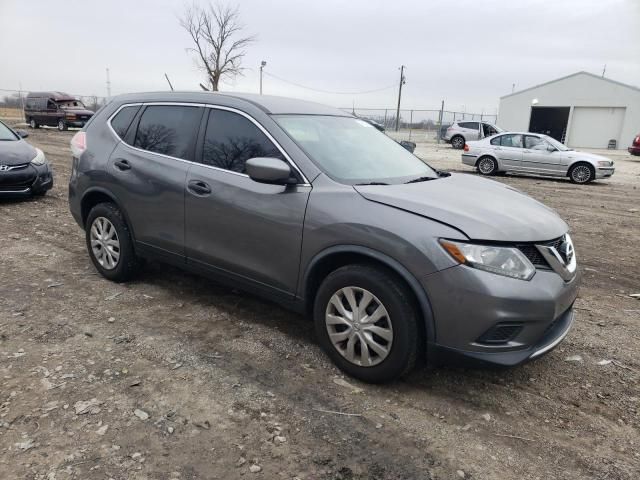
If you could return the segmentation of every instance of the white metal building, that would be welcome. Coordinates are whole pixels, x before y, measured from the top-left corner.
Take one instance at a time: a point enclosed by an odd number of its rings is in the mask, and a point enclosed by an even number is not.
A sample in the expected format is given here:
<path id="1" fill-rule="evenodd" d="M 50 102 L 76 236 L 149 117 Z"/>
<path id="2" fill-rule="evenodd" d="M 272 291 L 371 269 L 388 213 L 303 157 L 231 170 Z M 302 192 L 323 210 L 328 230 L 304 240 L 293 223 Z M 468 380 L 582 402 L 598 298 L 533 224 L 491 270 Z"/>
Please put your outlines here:
<path id="1" fill-rule="evenodd" d="M 640 130 L 640 88 L 628 85 L 583 71 L 501 97 L 497 125 L 508 130 L 545 133 L 572 147 L 597 148 L 607 148 L 611 140 L 615 140 L 618 149 L 626 148 Z"/>

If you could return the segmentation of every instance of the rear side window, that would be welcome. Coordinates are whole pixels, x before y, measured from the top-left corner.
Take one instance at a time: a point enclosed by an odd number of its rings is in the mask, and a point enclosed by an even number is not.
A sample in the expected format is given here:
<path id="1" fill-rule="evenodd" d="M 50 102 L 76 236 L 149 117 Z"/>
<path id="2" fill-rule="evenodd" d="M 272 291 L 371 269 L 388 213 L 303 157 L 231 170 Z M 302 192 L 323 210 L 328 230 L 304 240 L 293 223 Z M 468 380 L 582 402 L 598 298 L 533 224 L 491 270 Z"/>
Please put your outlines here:
<path id="1" fill-rule="evenodd" d="M 284 159 L 279 150 L 256 125 L 240 114 L 223 110 L 211 109 L 206 130 L 203 149 L 202 163 L 219 168 L 239 173 L 246 173 L 245 164 L 248 159 L 259 157 L 270 157 Z"/>
<path id="2" fill-rule="evenodd" d="M 493 145 L 500 146 L 501 144 L 501 140 L 502 136 L 494 138 L 489 142 Z"/>
<path id="3" fill-rule="evenodd" d="M 460 122 L 458 125 L 463 128 L 478 130 L 479 128 L 479 122 Z"/>
<path id="4" fill-rule="evenodd" d="M 518 134 L 506 134 L 508 135 L 503 135 L 499 137 L 500 141 L 500 145 L 505 147 L 522 148 L 523 145 L 522 140 L 522 135 Z"/>
<path id="5" fill-rule="evenodd" d="M 140 108 L 140 106 L 128 106 L 123 108 L 113 117 L 111 121 L 111 125 L 113 129 L 120 138 L 124 138 L 128 129 L 132 121 Z"/>
<path id="6" fill-rule="evenodd" d="M 195 141 L 202 111 L 200 107 L 156 105 L 146 107 L 140 119 L 134 141 L 134 146 L 141 149 L 182 159 L 192 160 Z"/>

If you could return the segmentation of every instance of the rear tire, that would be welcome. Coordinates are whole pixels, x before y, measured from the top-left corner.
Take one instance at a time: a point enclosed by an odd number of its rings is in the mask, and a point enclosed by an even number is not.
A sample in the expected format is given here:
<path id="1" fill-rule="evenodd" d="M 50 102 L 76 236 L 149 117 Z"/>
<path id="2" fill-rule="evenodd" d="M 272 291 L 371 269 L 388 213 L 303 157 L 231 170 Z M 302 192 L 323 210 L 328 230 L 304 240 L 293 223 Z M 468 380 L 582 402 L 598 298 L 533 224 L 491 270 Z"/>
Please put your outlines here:
<path id="1" fill-rule="evenodd" d="M 93 207 L 89 213 L 85 225 L 85 233 L 87 248 L 91 259 L 98 272 L 106 278 L 115 282 L 123 282 L 132 278 L 138 271 L 141 263 L 135 253 L 132 236 L 121 211 L 112 203 L 100 203 Z M 113 260 L 117 255 L 117 260 Z"/>
<path id="2" fill-rule="evenodd" d="M 383 383 L 405 375 L 416 365 L 420 344 L 423 340 L 418 326 L 420 318 L 408 288 L 392 274 L 383 269 L 361 264 L 343 266 L 332 272 L 324 279 L 317 292 L 314 304 L 314 318 L 316 334 L 320 345 L 339 368 L 355 378 L 372 383 Z"/>
<path id="3" fill-rule="evenodd" d="M 587 163 L 577 163 L 570 168 L 568 175 L 571 181 L 572 182 L 578 184 L 585 184 L 590 182 L 595 179 L 595 170 L 593 166 Z"/>
<path id="4" fill-rule="evenodd" d="M 496 160 L 490 157 L 481 157 L 477 163 L 477 168 L 479 173 L 483 175 L 490 176 L 498 174 L 498 165 Z"/>
<path id="5" fill-rule="evenodd" d="M 30 128 L 35 129 L 39 128 L 40 125 L 34 120 L 36 119 L 31 118 L 29 121 Z"/>
<path id="6" fill-rule="evenodd" d="M 465 140 L 462 136 L 458 135 L 452 137 L 451 142 L 452 148 L 457 149 L 463 149 L 465 144 Z"/>
<path id="7" fill-rule="evenodd" d="M 57 127 L 59 131 L 64 131 L 68 130 L 68 127 L 66 123 L 63 119 L 60 119 L 58 122 Z"/>

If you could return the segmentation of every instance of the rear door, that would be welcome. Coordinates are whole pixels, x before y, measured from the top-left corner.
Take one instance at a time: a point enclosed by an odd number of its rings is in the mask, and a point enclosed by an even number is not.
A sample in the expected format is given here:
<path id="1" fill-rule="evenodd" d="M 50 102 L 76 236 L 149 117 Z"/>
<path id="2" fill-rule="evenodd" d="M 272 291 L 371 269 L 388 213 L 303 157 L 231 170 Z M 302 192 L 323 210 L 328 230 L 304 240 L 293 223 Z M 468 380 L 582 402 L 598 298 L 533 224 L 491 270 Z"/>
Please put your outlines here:
<path id="1" fill-rule="evenodd" d="M 294 295 L 296 289 L 305 210 L 311 189 L 300 174 L 300 184 L 285 186 L 258 183 L 249 178 L 245 169 L 245 161 L 255 157 L 276 157 L 292 163 L 265 129 L 249 116 L 230 109 L 210 108 L 203 137 L 199 164 L 193 166 L 188 173 L 185 204 L 186 216 L 186 252 L 189 262 L 271 293 L 289 297 Z"/>
<path id="2" fill-rule="evenodd" d="M 533 173 L 550 174 L 557 174 L 559 175 L 565 172 L 567 167 L 562 165 L 562 156 L 555 149 L 551 151 L 547 148 L 552 146 L 542 138 L 534 135 L 524 135 L 524 144 L 522 164 L 522 169 Z"/>
<path id="3" fill-rule="evenodd" d="M 490 140 L 493 149 L 496 157 L 501 165 L 503 167 L 509 170 L 519 170 L 522 168 L 523 144 L 522 134 L 506 134 L 504 135 L 498 136 Z"/>
<path id="4" fill-rule="evenodd" d="M 109 187 L 126 210 L 137 242 L 141 248 L 149 248 L 153 253 L 163 256 L 168 260 L 184 258 L 184 195 L 187 172 L 194 158 L 197 135 L 204 108 L 196 106 L 157 104 L 144 106 L 124 106 L 111 120 L 110 125 L 116 134 L 125 140 L 119 143 L 111 155 L 108 168 L 110 176 Z M 129 127 L 127 119 L 136 114 L 134 108 L 138 114 Z"/>
<path id="5" fill-rule="evenodd" d="M 480 126 L 479 122 L 463 122 L 459 124 L 464 130 L 464 134 L 465 140 L 474 141 L 480 139 Z"/>

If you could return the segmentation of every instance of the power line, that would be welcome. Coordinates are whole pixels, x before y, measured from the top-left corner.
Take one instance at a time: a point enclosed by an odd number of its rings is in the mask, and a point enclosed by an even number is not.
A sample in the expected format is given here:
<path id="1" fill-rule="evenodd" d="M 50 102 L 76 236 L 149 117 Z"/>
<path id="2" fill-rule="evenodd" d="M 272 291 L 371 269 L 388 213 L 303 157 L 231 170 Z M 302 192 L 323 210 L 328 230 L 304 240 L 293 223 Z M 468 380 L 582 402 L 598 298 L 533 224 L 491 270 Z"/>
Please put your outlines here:
<path id="1" fill-rule="evenodd" d="M 263 74 L 289 84 L 305 89 L 322 93 L 332 94 L 347 95 L 354 95 L 371 93 L 378 92 L 390 89 L 395 87 L 395 85 L 391 85 L 386 87 L 363 91 L 353 92 L 346 92 L 332 91 L 314 88 L 290 81 L 268 72 L 264 70 Z"/>

